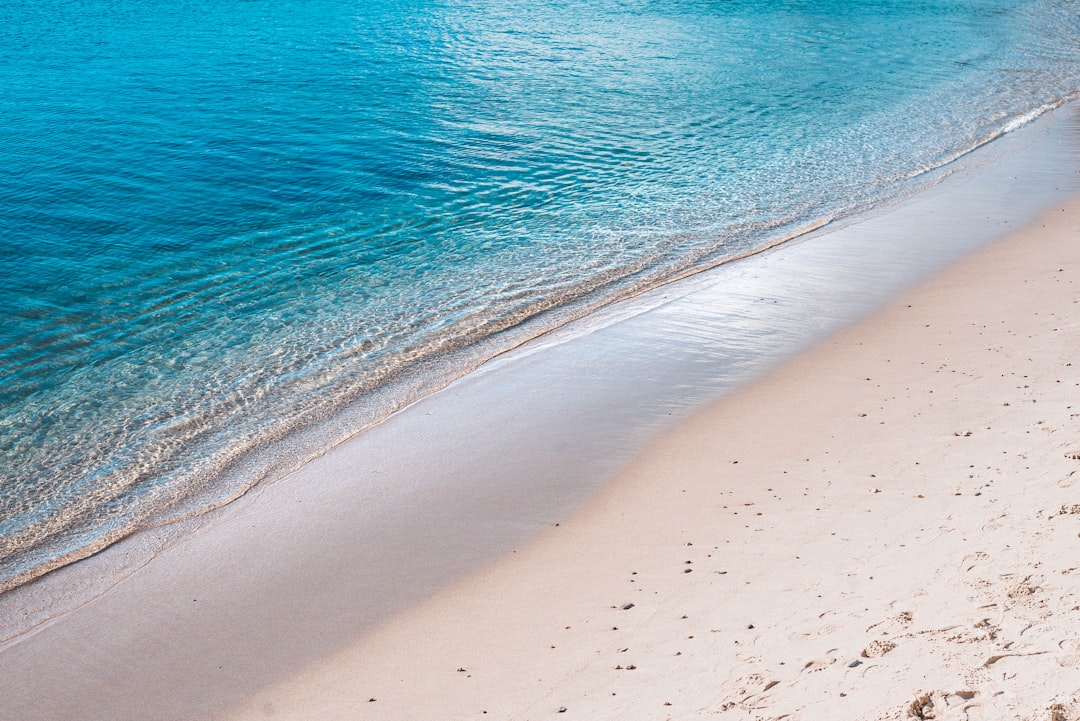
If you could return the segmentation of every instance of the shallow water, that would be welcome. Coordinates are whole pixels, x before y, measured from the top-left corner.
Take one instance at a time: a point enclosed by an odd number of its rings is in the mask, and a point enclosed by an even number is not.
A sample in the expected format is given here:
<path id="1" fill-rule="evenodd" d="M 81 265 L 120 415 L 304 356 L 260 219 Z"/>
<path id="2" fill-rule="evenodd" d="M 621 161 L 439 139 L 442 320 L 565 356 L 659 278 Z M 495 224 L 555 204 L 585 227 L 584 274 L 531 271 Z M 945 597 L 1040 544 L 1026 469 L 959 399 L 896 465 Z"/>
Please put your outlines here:
<path id="1" fill-rule="evenodd" d="M 910 193 L 939 177 L 943 164 L 1073 95 L 1080 86 L 1080 14 L 1072 2 L 884 2 L 366 3 L 137 3 L 44 1 L 0 4 L 0 209 L 0 290 L 8 321 L 0 326 L 0 590 L 90 551 L 146 523 L 198 509 L 278 473 L 527 337 L 657 282 Z"/>

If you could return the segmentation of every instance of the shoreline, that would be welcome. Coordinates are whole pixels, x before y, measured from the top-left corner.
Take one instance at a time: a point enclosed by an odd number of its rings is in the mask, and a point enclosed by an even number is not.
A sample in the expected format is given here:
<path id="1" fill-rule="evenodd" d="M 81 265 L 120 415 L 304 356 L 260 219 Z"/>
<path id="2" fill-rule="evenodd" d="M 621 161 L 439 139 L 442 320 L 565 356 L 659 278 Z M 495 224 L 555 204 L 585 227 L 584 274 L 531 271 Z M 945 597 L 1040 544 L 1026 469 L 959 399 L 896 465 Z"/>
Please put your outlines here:
<path id="1" fill-rule="evenodd" d="M 529 540 L 588 517 L 595 499 L 646 444 L 720 395 L 734 391 L 778 362 L 871 310 L 922 275 L 1028 219 L 1034 204 L 1080 191 L 1075 176 L 1060 173 L 1076 146 L 1075 106 L 1041 129 L 1009 140 L 1015 157 L 1037 156 L 1016 166 L 982 154 L 965 177 L 855 224 L 647 294 L 589 317 L 501 358 L 306 466 L 284 482 L 267 484 L 188 527 L 171 527 L 137 536 L 18 593 L 0 595 L 0 615 L 6 627 L 37 625 L 0 646 L 0 657 L 19 670 L 0 684 L 14 719 L 45 713 L 61 718 L 90 708 L 102 718 L 146 718 L 148 708 L 182 717 L 219 717 L 228 709 L 247 709 L 261 688 L 271 694 L 291 677 L 353 647 L 354 641 L 382 634 L 388 621 L 441 597 L 470 575 L 510 557 Z M 913 228 L 927 237 L 879 252 L 875 244 L 904 238 Z M 944 249 L 929 230 L 963 237 Z M 175 649 L 166 660 L 154 653 L 159 646 Z M 973 196 L 991 189 L 981 206 Z M 717 337 L 706 337 L 708 328 L 724 329 Z"/>
<path id="2" fill-rule="evenodd" d="M 882 312 L 786 363 L 761 381 L 711 406 L 663 436 L 581 513 L 342 651 L 255 698 L 227 718 L 256 719 L 271 711 L 288 719 L 371 718 L 587 718 L 880 718 L 1080 718 L 1080 577 L 1077 567 L 1080 466 L 1080 366 L 1071 363 L 1080 328 L 1080 197 L 1043 215 L 1038 224 L 976 253 L 894 301 Z"/>
<path id="3" fill-rule="evenodd" d="M 274 434 L 215 466 L 216 470 L 196 476 L 203 490 L 188 494 L 180 493 L 175 500 L 131 524 L 117 526 L 86 543 L 0 580 L 0 594 L 94 555 L 135 534 L 150 531 L 171 539 L 177 526 L 201 524 L 200 517 L 230 503 L 261 484 L 275 482 L 399 412 L 454 383 L 502 355 L 514 353 L 523 346 L 540 344 L 564 327 L 590 322 L 587 318 L 614 306 L 628 305 L 643 296 L 655 296 L 698 275 L 769 252 L 781 246 L 803 242 L 875 216 L 884 207 L 892 207 L 928 191 L 954 173 L 970 170 L 965 164 L 972 155 L 976 166 L 985 161 L 987 147 L 1019 131 L 1028 133 L 1044 117 L 1076 104 L 1075 92 L 1035 108 L 933 165 L 923 167 L 903 177 L 920 185 L 907 188 L 873 207 L 867 198 L 836 216 L 811 219 L 802 227 L 777 226 L 778 235 L 755 247 L 718 258 L 707 252 L 687 264 L 678 264 L 661 273 L 660 267 L 645 273 L 647 279 L 623 288 L 623 281 L 615 281 L 613 288 L 595 289 L 567 304 L 558 304 L 506 329 L 423 361 L 418 367 L 401 371 L 395 381 L 378 384 L 372 391 L 337 403 L 317 420 L 276 428 Z M 6 636 L 0 626 L 0 642 Z"/>

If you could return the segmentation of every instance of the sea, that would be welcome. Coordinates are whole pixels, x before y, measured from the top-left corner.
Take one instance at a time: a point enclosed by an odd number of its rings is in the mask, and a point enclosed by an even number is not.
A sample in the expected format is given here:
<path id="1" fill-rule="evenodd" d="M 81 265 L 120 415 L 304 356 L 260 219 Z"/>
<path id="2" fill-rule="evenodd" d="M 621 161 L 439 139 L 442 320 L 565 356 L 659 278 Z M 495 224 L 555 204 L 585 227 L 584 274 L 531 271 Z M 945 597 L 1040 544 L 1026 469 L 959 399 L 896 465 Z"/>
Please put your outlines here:
<path id="1" fill-rule="evenodd" d="M 0 0 L 0 549 L 0 591 L 11 589 L 145 528 L 205 512 L 293 468 L 509 349 L 616 301 L 912 195 L 940 179 L 954 161 L 1080 95 L 1080 3 L 1076 0 L 423 0 Z"/>

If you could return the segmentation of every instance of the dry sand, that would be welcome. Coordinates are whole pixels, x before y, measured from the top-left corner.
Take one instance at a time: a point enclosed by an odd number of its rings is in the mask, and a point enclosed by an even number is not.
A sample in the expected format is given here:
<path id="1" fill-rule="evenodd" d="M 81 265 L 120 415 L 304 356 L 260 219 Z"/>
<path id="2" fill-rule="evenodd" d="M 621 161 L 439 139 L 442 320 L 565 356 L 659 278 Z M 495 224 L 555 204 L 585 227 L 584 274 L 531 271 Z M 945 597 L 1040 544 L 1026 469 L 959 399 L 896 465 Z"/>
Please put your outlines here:
<path id="1" fill-rule="evenodd" d="M 652 445 L 632 468 L 589 506 L 509 556 L 399 616 L 353 645 L 263 691 L 230 716 L 235 719 L 781 719 L 1080 719 L 1080 264 L 1080 201 L 1051 210 L 1033 227 L 978 253 L 893 302 L 885 311 L 786 364 L 762 382 L 713 406 Z"/>

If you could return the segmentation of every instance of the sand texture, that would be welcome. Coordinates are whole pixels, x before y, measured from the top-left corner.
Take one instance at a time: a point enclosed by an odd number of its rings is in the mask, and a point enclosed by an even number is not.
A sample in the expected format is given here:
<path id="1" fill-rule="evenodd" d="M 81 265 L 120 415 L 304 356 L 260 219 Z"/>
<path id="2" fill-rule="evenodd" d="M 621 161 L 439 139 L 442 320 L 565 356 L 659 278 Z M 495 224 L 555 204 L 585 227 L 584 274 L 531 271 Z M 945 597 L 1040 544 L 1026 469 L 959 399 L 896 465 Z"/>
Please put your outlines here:
<path id="1" fill-rule="evenodd" d="M 1065 721 L 1080 717 L 1080 202 L 1050 210 L 1036 225 L 966 259 L 895 301 L 885 311 L 787 363 L 763 381 L 715 405 L 650 446 L 632 469 L 587 507 L 521 548 L 324 660 L 261 693 L 229 716 L 235 719 L 701 719 L 1019 719 Z"/>

